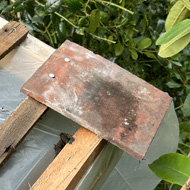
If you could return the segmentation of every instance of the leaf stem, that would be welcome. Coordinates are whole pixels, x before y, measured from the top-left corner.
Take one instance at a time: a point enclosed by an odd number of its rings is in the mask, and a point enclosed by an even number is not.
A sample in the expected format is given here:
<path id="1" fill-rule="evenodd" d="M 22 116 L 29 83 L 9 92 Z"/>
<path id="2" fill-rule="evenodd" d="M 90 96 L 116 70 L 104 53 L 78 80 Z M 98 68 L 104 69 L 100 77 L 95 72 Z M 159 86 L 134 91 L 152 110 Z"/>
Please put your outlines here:
<path id="1" fill-rule="evenodd" d="M 80 28 L 74 24 L 65 17 L 57 12 L 54 12 L 56 15 L 62 18 L 71 25 L 75 28 Z M 44 7 L 46 6 L 42 4 L 36 0 L 34 1 L 39 5 L 43 7 Z"/>
<path id="2" fill-rule="evenodd" d="M 99 36 L 95 35 L 91 33 L 89 33 L 89 34 L 98 39 L 100 39 L 114 44 L 117 42 L 115 41 L 113 41 L 106 38 L 103 38 Z"/>
<path id="3" fill-rule="evenodd" d="M 49 25 L 48 23 L 47 28 L 44 24 L 45 30 L 44 32 L 41 33 L 46 33 L 50 26 L 51 26 L 52 22 L 52 20 L 50 20 Z"/>
<path id="4" fill-rule="evenodd" d="M 181 105 L 175 108 L 175 110 L 179 109 L 184 106 L 183 102 Z"/>
<path id="5" fill-rule="evenodd" d="M 36 0 L 34 1 L 39 5 L 43 7 L 44 7 L 46 6 Z"/>
<path id="6" fill-rule="evenodd" d="M 159 61 L 155 60 L 151 59 L 153 60 L 145 60 L 139 61 L 140 63 L 153 62 L 157 62 Z"/>
<path id="7" fill-rule="evenodd" d="M 75 28 L 80 28 L 74 24 L 65 17 L 57 12 L 55 12 L 56 15 L 62 18 L 71 25 Z"/>
<path id="8" fill-rule="evenodd" d="M 45 31 L 47 34 L 49 38 L 51 46 L 55 47 L 54 46 L 53 40 L 51 36 L 51 35 L 48 30 L 48 29 L 44 24 L 45 30 Z"/>
<path id="9" fill-rule="evenodd" d="M 127 12 L 131 14 L 134 14 L 134 12 L 130 11 L 130 10 L 123 7 L 114 3 L 106 1 L 96 0 L 94 1 L 98 1 L 100 3 L 105 4 L 103 3 L 114 6 Z"/>

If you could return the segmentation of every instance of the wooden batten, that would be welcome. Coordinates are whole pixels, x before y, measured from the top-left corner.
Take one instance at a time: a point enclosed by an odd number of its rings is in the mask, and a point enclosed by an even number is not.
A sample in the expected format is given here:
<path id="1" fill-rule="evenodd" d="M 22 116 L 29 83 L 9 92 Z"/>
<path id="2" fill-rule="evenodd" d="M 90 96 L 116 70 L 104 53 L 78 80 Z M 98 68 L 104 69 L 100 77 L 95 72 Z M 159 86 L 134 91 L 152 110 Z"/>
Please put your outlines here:
<path id="1" fill-rule="evenodd" d="M 22 140 L 27 134 L 33 126 L 35 123 L 44 112 L 47 108 L 46 106 L 29 97 L 25 98 L 20 104 L 4 122 L 4 123 L 0 125 L 0 132 L 1 130 L 0 137 L 0 166 L 4 165 L 3 164 L 15 149 Z"/>
<path id="2" fill-rule="evenodd" d="M 14 21 L 7 23 L 3 28 L 0 29 L 0 59 L 1 59 L 5 56 L 13 49 L 21 43 L 26 37 L 28 33 L 28 31 L 26 27 L 24 25 Z"/>
<path id="3" fill-rule="evenodd" d="M 76 133 L 73 137 L 74 137 L 75 141 L 71 144 L 67 144 L 42 175 L 36 182 L 31 189 L 32 190 L 69 190 L 73 190 L 80 180 L 86 171 L 93 162 L 105 145 L 106 141 L 96 135 L 85 128 L 81 127 Z"/>

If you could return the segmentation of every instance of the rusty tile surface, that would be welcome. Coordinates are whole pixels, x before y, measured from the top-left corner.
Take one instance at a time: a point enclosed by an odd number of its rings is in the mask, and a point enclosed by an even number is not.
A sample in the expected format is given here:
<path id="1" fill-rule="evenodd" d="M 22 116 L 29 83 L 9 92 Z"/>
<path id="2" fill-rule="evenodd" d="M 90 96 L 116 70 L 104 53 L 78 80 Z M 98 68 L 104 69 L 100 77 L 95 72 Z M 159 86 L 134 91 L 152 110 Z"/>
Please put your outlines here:
<path id="1" fill-rule="evenodd" d="M 66 40 L 65 42 L 36 72 L 22 87 L 21 91 L 41 102 L 58 112 L 71 119 L 124 150 L 133 156 L 140 160 L 144 157 L 151 142 L 172 100 L 168 95 L 115 64 L 92 52 L 76 44 Z M 70 58 L 69 62 L 64 58 Z"/>

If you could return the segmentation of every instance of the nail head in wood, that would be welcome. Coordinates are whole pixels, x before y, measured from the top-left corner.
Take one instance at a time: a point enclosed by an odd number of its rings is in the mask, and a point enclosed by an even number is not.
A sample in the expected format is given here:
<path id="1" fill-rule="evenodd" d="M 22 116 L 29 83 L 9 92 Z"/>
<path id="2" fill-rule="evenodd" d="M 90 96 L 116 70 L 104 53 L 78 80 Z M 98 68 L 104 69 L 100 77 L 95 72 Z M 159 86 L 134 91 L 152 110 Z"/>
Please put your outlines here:
<path id="1" fill-rule="evenodd" d="M 50 73 L 49 76 L 51 78 L 55 78 L 55 75 L 52 73 Z"/>
<path id="2" fill-rule="evenodd" d="M 70 59 L 69 58 L 65 58 L 65 62 L 70 62 Z"/>

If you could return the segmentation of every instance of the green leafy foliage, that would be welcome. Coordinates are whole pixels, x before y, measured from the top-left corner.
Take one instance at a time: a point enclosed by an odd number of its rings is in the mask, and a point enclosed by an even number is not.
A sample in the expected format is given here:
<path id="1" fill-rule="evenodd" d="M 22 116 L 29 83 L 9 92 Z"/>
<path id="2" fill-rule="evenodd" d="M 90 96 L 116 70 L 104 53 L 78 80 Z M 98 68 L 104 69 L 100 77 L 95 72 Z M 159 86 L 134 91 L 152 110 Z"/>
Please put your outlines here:
<path id="1" fill-rule="evenodd" d="M 163 35 L 157 40 L 156 45 L 161 45 L 158 55 L 164 58 L 170 57 L 175 55 L 185 48 L 188 45 L 190 41 L 190 20 L 185 18 L 188 18 L 190 11 L 190 4 L 189 0 L 178 0 L 171 9 L 168 16 L 166 20 L 165 27 L 167 32 Z"/>
<path id="2" fill-rule="evenodd" d="M 97 9 L 96 9 L 92 11 L 90 16 L 90 20 L 89 31 L 90 33 L 94 33 L 98 26 L 100 19 L 100 11 Z"/>
<path id="3" fill-rule="evenodd" d="M 124 49 L 124 47 L 119 41 L 115 46 L 115 55 L 117 56 L 121 55 Z"/>
<path id="4" fill-rule="evenodd" d="M 140 42 L 138 45 L 138 48 L 141 49 L 145 49 L 149 47 L 152 43 L 152 40 L 150 38 L 146 38 L 141 41 Z"/>
<path id="5" fill-rule="evenodd" d="M 0 2 L 0 11 L 1 11 L 6 8 L 8 4 L 7 1 L 4 0 Z"/>
<path id="6" fill-rule="evenodd" d="M 165 84 L 170 88 L 177 88 L 181 87 L 181 84 L 178 83 L 173 81 L 170 81 Z"/>
<path id="7" fill-rule="evenodd" d="M 171 9 L 168 16 L 167 17 L 165 24 L 165 27 L 166 31 L 167 31 L 175 25 L 181 21 L 182 21 L 187 18 L 190 12 L 183 3 L 184 2 L 178 1 Z"/>
<path id="8" fill-rule="evenodd" d="M 190 158 L 181 154 L 175 153 L 170 153 L 162 156 L 158 159 L 153 162 L 153 163 L 149 165 L 150 169 L 160 178 L 169 182 L 183 186 L 187 180 L 190 176 Z"/>
<path id="9" fill-rule="evenodd" d="M 171 9 L 168 16 L 166 20 L 165 27 L 167 32 L 163 35 L 157 40 L 156 45 L 161 45 L 158 55 L 164 58 L 165 58 L 173 56 L 178 53 L 182 50 L 189 44 L 190 40 L 190 20 L 188 19 L 187 19 L 190 13 L 190 2 L 187 0 L 178 0 Z"/>
<path id="10" fill-rule="evenodd" d="M 185 48 L 189 43 L 190 41 L 190 29 L 189 29 L 182 35 L 184 36 L 178 36 L 178 37 L 173 39 L 167 43 L 162 45 L 161 46 L 159 50 L 159 51 L 158 55 L 164 58 L 170 57 L 175 55 Z"/>
<path id="11" fill-rule="evenodd" d="M 138 53 L 133 49 L 128 50 L 130 51 L 132 59 L 135 60 L 139 59 L 138 58 Z"/>
<path id="12" fill-rule="evenodd" d="M 186 99 L 184 103 L 184 107 L 183 105 L 182 109 L 184 116 L 190 116 L 190 94 L 189 94 Z"/>
<path id="13" fill-rule="evenodd" d="M 72 11 L 76 11 L 81 9 L 81 3 L 84 1 L 80 0 L 64 0 L 64 2 Z"/>
<path id="14" fill-rule="evenodd" d="M 175 25 L 175 26 L 171 28 L 156 41 L 156 45 L 161 45 L 158 55 L 164 58 L 172 56 L 176 54 L 182 50 L 189 44 L 190 40 L 190 19 L 187 19 L 183 21 Z"/>
<path id="15" fill-rule="evenodd" d="M 56 12 L 54 11 L 58 10 L 62 3 L 62 0 L 48 0 L 46 4 L 45 5 L 45 11 L 50 12 L 48 13 Z"/>
<path id="16" fill-rule="evenodd" d="M 183 149 L 184 152 L 188 154 L 189 152 L 189 143 L 186 144 L 182 142 L 188 142 L 188 141 L 190 138 L 190 123 L 189 121 L 187 122 L 181 122 L 180 125 L 180 143 L 179 147 Z"/>
<path id="17" fill-rule="evenodd" d="M 188 34 L 190 33 L 190 19 L 187 19 L 177 24 L 169 30 L 159 38 L 158 39 L 156 42 L 156 45 L 160 45 L 165 44 L 169 42 L 171 42 L 171 43 L 176 41 Z"/>

